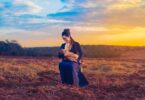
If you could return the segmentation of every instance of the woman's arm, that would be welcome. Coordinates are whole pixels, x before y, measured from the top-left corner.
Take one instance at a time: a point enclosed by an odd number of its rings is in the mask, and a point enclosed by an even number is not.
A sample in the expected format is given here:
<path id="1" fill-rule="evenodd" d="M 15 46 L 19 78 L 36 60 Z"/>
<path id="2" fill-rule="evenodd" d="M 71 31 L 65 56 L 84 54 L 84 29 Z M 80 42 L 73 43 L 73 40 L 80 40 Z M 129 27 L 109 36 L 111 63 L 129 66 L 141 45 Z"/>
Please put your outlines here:
<path id="1" fill-rule="evenodd" d="M 78 56 L 78 55 L 72 52 L 65 52 L 64 55 L 67 59 L 72 60 L 76 62 L 77 62 Z"/>
<path id="2" fill-rule="evenodd" d="M 63 43 L 60 47 L 58 54 L 59 59 L 60 58 L 64 58 L 63 47 Z"/>

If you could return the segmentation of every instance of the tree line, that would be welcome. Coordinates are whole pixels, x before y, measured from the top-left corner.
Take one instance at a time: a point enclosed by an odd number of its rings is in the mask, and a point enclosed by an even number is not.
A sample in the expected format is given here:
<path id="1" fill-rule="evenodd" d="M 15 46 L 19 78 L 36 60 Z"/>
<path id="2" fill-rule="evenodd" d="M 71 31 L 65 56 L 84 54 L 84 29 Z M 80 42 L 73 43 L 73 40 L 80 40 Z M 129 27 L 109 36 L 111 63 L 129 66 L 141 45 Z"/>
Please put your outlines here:
<path id="1" fill-rule="evenodd" d="M 6 41 L 0 41 L 0 55 L 3 56 L 30 56 L 37 57 L 35 56 L 40 57 L 56 57 L 59 49 L 59 47 L 39 47 L 25 48 L 21 46 L 18 42 L 14 40 L 10 41 L 8 40 L 4 40 Z M 129 50 L 133 50 L 137 48 L 133 47 L 128 47 L 114 46 L 98 45 L 82 45 L 82 49 L 84 53 L 84 57 L 106 57 L 104 58 L 109 57 L 118 57 L 124 52 Z"/>

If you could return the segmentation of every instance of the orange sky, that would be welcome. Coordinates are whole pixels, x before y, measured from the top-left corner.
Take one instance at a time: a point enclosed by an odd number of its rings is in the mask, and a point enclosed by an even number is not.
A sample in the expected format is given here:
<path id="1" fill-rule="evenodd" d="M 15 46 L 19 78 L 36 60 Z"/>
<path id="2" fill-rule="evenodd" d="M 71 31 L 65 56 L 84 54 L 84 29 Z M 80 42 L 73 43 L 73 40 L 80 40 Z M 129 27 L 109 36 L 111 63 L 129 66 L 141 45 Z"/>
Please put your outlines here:
<path id="1" fill-rule="evenodd" d="M 145 0 L 100 0 L 102 1 L 96 0 L 81 1 L 73 0 L 54 0 L 46 1 L 42 2 L 41 0 L 26 0 L 25 2 L 22 0 L 14 0 L 14 3 L 10 0 L 2 0 L 0 6 L 1 10 L 0 23 L 0 40 L 4 40 L 6 39 L 13 40 L 17 40 L 21 45 L 25 47 L 46 46 L 59 46 L 63 42 L 61 38 L 61 33 L 64 28 L 70 28 L 72 35 L 75 39 L 77 41 L 84 45 L 114 45 L 137 46 L 145 46 Z"/>

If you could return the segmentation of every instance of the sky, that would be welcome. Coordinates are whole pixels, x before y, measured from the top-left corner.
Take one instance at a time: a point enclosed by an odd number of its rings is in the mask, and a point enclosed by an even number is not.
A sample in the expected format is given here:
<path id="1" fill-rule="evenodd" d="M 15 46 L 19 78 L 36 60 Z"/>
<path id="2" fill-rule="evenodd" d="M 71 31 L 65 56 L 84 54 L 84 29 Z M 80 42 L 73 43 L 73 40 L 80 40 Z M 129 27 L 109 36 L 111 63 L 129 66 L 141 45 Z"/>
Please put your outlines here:
<path id="1" fill-rule="evenodd" d="M 17 40 L 23 47 L 50 46 L 60 46 L 63 41 L 61 37 L 61 34 L 64 28 L 70 28 L 72 37 L 83 45 L 112 45 L 135 46 L 145 46 L 145 0 L 0 0 L 0 40 Z"/>

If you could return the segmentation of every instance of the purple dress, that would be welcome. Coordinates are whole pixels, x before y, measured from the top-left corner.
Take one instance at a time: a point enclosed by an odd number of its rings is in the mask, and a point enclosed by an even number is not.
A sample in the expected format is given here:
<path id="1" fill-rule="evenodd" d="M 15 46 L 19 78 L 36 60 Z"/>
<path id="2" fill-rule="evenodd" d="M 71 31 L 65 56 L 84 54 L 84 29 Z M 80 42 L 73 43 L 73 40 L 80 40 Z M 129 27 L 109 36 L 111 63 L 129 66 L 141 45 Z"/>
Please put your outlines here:
<path id="1" fill-rule="evenodd" d="M 63 60 L 59 63 L 59 67 L 61 82 L 65 84 L 73 84 L 81 87 L 85 86 L 89 84 L 83 73 L 82 73 L 80 69 L 80 65 L 79 61 L 81 60 L 83 55 L 81 47 L 79 43 L 78 42 L 74 42 L 72 45 L 71 50 L 70 48 L 70 52 L 72 52 L 76 54 L 80 54 L 79 55 L 77 62 L 71 61 L 67 59 L 65 59 L 64 55 L 60 53 L 58 53 L 58 57 L 62 59 Z M 63 43 L 60 48 L 60 49 L 64 49 L 65 47 L 65 43 Z"/>

